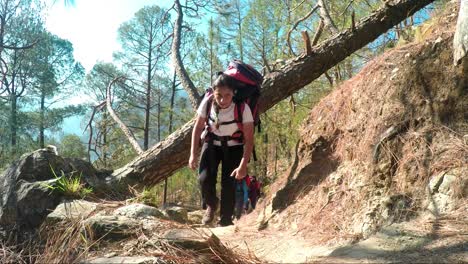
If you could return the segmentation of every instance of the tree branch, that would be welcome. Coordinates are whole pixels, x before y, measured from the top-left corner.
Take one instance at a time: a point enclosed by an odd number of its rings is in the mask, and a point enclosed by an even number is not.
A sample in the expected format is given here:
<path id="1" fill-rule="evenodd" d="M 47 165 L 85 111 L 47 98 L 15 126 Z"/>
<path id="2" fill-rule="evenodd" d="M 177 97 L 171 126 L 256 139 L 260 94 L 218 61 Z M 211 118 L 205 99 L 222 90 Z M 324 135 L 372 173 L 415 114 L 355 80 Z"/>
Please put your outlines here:
<path id="1" fill-rule="evenodd" d="M 323 19 L 321 19 L 317 28 L 317 30 L 313 37 L 311 44 L 311 46 L 315 46 L 317 43 L 323 31 L 324 25 Z"/>
<path id="2" fill-rule="evenodd" d="M 291 45 L 290 40 L 290 38 L 292 31 L 296 29 L 296 28 L 299 24 L 300 23 L 308 18 L 316 11 L 319 6 L 317 5 L 315 5 L 310 12 L 303 17 L 296 21 L 292 28 L 288 31 L 287 38 L 287 43 L 289 48 L 291 52 L 294 56 L 297 56 L 294 52 Z"/>
<path id="3" fill-rule="evenodd" d="M 107 94 L 106 101 L 107 111 L 108 111 L 110 115 L 119 126 L 123 132 L 126 136 L 130 143 L 138 154 L 142 154 L 143 152 L 142 148 L 140 146 L 135 138 L 133 134 L 117 115 L 112 108 L 111 101 L 111 88 L 114 83 L 118 81 L 123 79 L 123 77 L 117 77 L 112 80 L 109 84 L 107 88 Z"/>
<path id="4" fill-rule="evenodd" d="M 326 6 L 324 2 L 324 0 L 318 0 L 318 4 L 320 7 L 320 16 L 323 20 L 325 25 L 332 33 L 334 35 L 338 33 L 338 29 L 331 18 L 328 11 Z"/>

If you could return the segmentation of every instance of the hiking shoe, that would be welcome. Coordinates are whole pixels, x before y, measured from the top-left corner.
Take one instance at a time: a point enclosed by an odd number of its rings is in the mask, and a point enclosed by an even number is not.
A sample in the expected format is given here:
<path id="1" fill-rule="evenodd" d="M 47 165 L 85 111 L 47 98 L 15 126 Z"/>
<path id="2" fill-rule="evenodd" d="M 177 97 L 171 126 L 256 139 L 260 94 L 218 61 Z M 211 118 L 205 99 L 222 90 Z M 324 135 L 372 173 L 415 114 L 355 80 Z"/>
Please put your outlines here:
<path id="1" fill-rule="evenodd" d="M 207 205 L 207 208 L 204 215 L 202 219 L 202 224 L 205 225 L 209 224 L 214 220 L 215 214 L 217 207 L 217 203 L 215 203 L 215 206 L 213 206 Z"/>
<path id="2" fill-rule="evenodd" d="M 223 227 L 233 225 L 235 224 L 231 221 L 233 220 L 227 219 L 221 219 L 218 224 L 219 226 Z"/>

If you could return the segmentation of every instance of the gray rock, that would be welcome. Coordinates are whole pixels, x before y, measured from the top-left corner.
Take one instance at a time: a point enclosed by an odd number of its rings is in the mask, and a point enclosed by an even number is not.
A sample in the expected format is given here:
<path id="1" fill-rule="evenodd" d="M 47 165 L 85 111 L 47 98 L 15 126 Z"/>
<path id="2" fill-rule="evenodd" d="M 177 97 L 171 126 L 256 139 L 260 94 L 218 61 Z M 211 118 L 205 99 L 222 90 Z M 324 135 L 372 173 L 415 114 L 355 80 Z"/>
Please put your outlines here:
<path id="1" fill-rule="evenodd" d="M 167 263 L 162 260 L 158 258 L 154 257 L 138 256 L 134 256 L 130 257 L 126 256 L 116 256 L 114 257 L 101 257 L 92 259 L 82 262 L 82 264 L 144 264 L 163 263 Z"/>
<path id="2" fill-rule="evenodd" d="M 161 237 L 171 244 L 185 249 L 194 250 L 203 250 L 209 248 L 206 238 L 200 233 L 195 232 L 194 230 L 188 229 L 173 229 L 168 231 Z"/>
<path id="3" fill-rule="evenodd" d="M 447 174 L 444 175 L 443 180 L 439 187 L 438 191 L 441 193 L 448 195 L 453 194 L 453 185 L 457 179 L 457 176 L 453 175 L 447 173 Z"/>
<path id="4" fill-rule="evenodd" d="M 468 193 L 467 189 L 468 185 L 468 167 L 463 167 L 459 168 L 454 168 L 449 171 L 440 173 L 432 178 L 431 179 L 429 185 L 430 191 L 431 189 L 431 194 L 428 200 L 428 204 L 427 209 L 435 215 L 439 215 L 441 213 L 445 213 L 450 211 L 457 207 L 457 204 L 462 201 L 459 196 L 465 197 L 466 193 Z"/>
<path id="5" fill-rule="evenodd" d="M 96 238 L 104 237 L 108 240 L 118 240 L 129 237 L 134 234 L 139 230 L 140 226 L 139 222 L 133 219 L 124 216 L 120 216 L 110 215 L 112 216 L 104 215 L 96 215 L 84 221 L 85 226 L 91 229 Z"/>
<path id="6" fill-rule="evenodd" d="M 36 227 L 41 221 L 48 214 L 47 210 L 55 208 L 59 201 L 58 197 L 53 195 L 48 199 L 48 190 L 40 184 L 33 184 L 39 181 L 46 181 L 55 178 L 51 170 L 51 166 L 58 171 L 70 169 L 61 158 L 54 153 L 56 152 L 46 149 L 42 149 L 23 155 L 20 159 L 15 162 L 0 175 L 0 226 L 9 226 L 13 225 L 17 226 Z M 20 197 L 23 202 L 19 209 L 18 204 Z M 33 201 L 29 205 L 24 201 Z M 42 208 L 39 206 L 46 206 Z"/>
<path id="7" fill-rule="evenodd" d="M 51 190 L 45 184 L 53 185 L 54 180 L 34 182 L 27 182 L 20 180 L 15 192 L 11 194 L 14 198 L 10 205 L 15 204 L 16 208 L 12 211 L 10 206 L 7 210 L 3 210 L 1 219 L 0 220 L 1 225 L 11 225 L 18 224 L 22 227 L 29 229 L 32 229 L 39 226 L 45 218 L 56 206 L 60 201 L 60 195 L 51 192 Z"/>
<path id="8" fill-rule="evenodd" d="M 189 212 L 188 215 L 188 221 L 191 223 L 196 224 L 200 224 L 204 215 L 205 211 L 201 210 L 196 210 L 198 211 Z"/>
<path id="9" fill-rule="evenodd" d="M 445 173 L 446 172 L 442 172 L 432 177 L 429 182 L 429 188 L 432 194 L 438 192 L 439 187 L 441 184 L 443 180 Z"/>
<path id="10" fill-rule="evenodd" d="M 158 209 L 157 208 L 142 204 L 131 204 L 126 206 L 119 208 L 114 211 L 114 214 L 126 216 L 132 218 L 140 218 L 145 217 L 152 216 L 160 218 L 165 218 L 164 214 Z"/>
<path id="11" fill-rule="evenodd" d="M 46 221 L 51 222 L 55 222 L 64 220 L 69 219 L 83 219 L 89 216 L 97 207 L 97 203 L 90 202 L 82 200 L 74 200 L 70 201 L 65 201 L 58 205 L 53 212 L 48 215 Z"/>
<path id="12" fill-rule="evenodd" d="M 94 190 L 105 191 L 109 189 L 109 184 L 108 186 L 105 180 L 106 176 L 110 175 L 110 172 L 100 171 L 96 170 L 89 162 L 79 159 L 75 158 L 65 158 L 64 160 L 68 163 L 72 170 L 80 175 L 84 182 L 91 186 Z"/>
<path id="13" fill-rule="evenodd" d="M 178 222 L 181 223 L 187 223 L 188 221 L 188 213 L 187 209 L 180 207 L 175 206 L 171 207 L 168 207 L 164 209 L 164 213 L 168 218 Z"/>
<path id="14" fill-rule="evenodd" d="M 33 229 L 39 226 L 50 212 L 59 204 L 62 194 L 53 191 L 46 186 L 48 185 L 53 187 L 58 177 L 62 176 L 62 172 L 67 175 L 78 168 L 70 165 L 68 161 L 57 155 L 56 149 L 52 147 L 40 149 L 30 153 L 24 154 L 0 175 L 0 226 L 7 230 L 12 226 L 16 226 L 19 229 Z M 91 170 L 91 165 L 87 168 Z"/>

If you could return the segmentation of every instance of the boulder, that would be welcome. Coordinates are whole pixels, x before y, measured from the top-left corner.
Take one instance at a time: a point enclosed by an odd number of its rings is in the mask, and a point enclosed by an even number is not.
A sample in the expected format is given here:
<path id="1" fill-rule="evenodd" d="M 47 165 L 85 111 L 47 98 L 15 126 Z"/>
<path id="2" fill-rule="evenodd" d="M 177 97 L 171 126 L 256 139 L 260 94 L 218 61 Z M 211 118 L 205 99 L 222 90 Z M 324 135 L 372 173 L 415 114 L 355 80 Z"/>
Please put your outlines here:
<path id="1" fill-rule="evenodd" d="M 156 257 L 138 256 L 115 256 L 113 257 L 101 257 L 95 258 L 81 262 L 84 264 L 147 264 L 164 263 L 168 263 L 164 261 L 163 260 Z"/>
<path id="2" fill-rule="evenodd" d="M 46 185 L 52 185 L 56 178 L 51 168 L 57 173 L 70 171 L 70 167 L 61 157 L 57 156 L 53 149 L 42 149 L 23 155 L 0 175 L 0 188 L 2 191 L 0 195 L 0 226 L 6 229 L 10 226 L 15 226 L 19 228 L 34 228 L 40 225 L 49 212 L 56 207 L 60 200 L 60 195 L 52 192 Z"/>
<path id="3" fill-rule="evenodd" d="M 464 201 L 461 197 L 466 197 L 468 190 L 467 191 L 468 183 L 468 167 L 462 167 L 458 168 L 455 168 L 445 172 L 442 172 L 432 177 L 429 182 L 430 195 L 427 208 L 431 212 L 435 215 L 448 212 L 456 208 L 459 203 Z"/>
<path id="4" fill-rule="evenodd" d="M 98 204 L 92 202 L 81 200 L 73 200 L 69 201 L 65 201 L 61 203 L 56 207 L 54 211 L 47 216 L 47 222 L 56 222 L 65 220 L 70 219 L 83 219 L 87 217 L 96 209 Z"/>
<path id="5" fill-rule="evenodd" d="M 190 250 L 205 250 L 209 248 L 209 246 L 206 238 L 202 233 L 198 233 L 194 230 L 190 229 L 173 229 L 168 231 L 161 237 L 169 243 L 178 247 Z"/>
<path id="6" fill-rule="evenodd" d="M 154 207 L 142 204 L 132 204 L 119 208 L 114 211 L 114 214 L 126 216 L 130 218 L 142 218 L 151 216 L 161 218 L 165 218 L 165 215 L 158 209 Z"/>
<path id="7" fill-rule="evenodd" d="M 176 206 L 172 206 L 164 209 L 163 213 L 170 219 L 180 223 L 187 223 L 188 221 L 188 210 L 184 208 Z"/>
<path id="8" fill-rule="evenodd" d="M 193 224 L 200 224 L 204 215 L 205 211 L 203 210 L 196 210 L 198 211 L 193 211 L 188 213 L 188 221 Z"/>
<path id="9" fill-rule="evenodd" d="M 75 158 L 65 158 L 65 160 L 69 165 L 74 172 L 79 174 L 83 180 L 85 182 L 95 190 L 103 191 L 108 190 L 109 186 L 106 181 L 106 177 L 110 175 L 110 172 L 97 170 L 88 162 L 84 160 Z"/>
<path id="10" fill-rule="evenodd" d="M 93 216 L 84 221 L 84 226 L 90 228 L 96 239 L 97 238 L 105 237 L 108 240 L 118 240 L 129 237 L 137 232 L 140 228 L 140 223 L 134 219 L 129 218 L 124 216 L 108 215 L 98 215 Z"/>
<path id="11" fill-rule="evenodd" d="M 56 149 L 53 146 L 37 150 L 23 155 L 0 175 L 0 229 L 9 230 L 11 226 L 15 226 L 20 229 L 33 229 L 39 226 L 50 212 L 59 204 L 63 195 L 59 192 L 52 191 L 58 178 L 62 176 L 69 177 L 73 173 L 77 173 L 81 174 L 84 181 L 95 188 L 104 188 L 105 182 L 99 172 L 95 170 L 91 164 L 85 161 L 76 159 L 65 159 L 57 155 Z"/>

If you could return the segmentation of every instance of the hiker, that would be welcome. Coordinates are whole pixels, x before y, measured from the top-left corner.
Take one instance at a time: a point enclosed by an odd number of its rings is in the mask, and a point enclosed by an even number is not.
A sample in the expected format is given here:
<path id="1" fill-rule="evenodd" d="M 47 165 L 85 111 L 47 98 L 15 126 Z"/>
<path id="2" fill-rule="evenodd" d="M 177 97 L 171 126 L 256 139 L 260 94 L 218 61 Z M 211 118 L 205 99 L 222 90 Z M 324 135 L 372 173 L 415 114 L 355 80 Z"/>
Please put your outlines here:
<path id="1" fill-rule="evenodd" d="M 260 195 L 260 187 L 261 187 L 260 183 L 257 179 L 256 176 L 249 176 L 248 180 L 247 178 L 248 186 L 248 198 L 250 202 L 252 209 L 255 209 L 258 198 Z"/>
<path id="2" fill-rule="evenodd" d="M 236 180 L 236 186 L 235 207 L 235 215 L 236 219 L 240 219 L 241 215 L 244 213 L 244 209 L 246 212 L 248 208 L 249 199 L 248 186 L 247 180 L 249 177 L 248 175 L 241 180 Z"/>
<path id="3" fill-rule="evenodd" d="M 263 80 L 262 75 L 251 66 L 237 60 L 232 60 L 225 72 L 218 72 L 212 86 L 206 93 L 197 111 L 196 122 L 192 132 L 191 147 L 189 162 L 189 167 L 195 170 L 198 159 L 198 150 L 202 142 L 201 156 L 199 167 L 199 180 L 204 208 L 206 211 L 202 221 L 204 225 L 212 222 L 217 209 L 219 200 L 216 194 L 217 172 L 219 164 L 222 162 L 220 217 L 219 225 L 224 226 L 233 225 L 232 218 L 234 212 L 236 180 L 241 180 L 247 175 L 247 165 L 252 155 L 254 126 L 260 123 L 258 112 L 258 99 L 260 95 L 260 86 Z"/>

